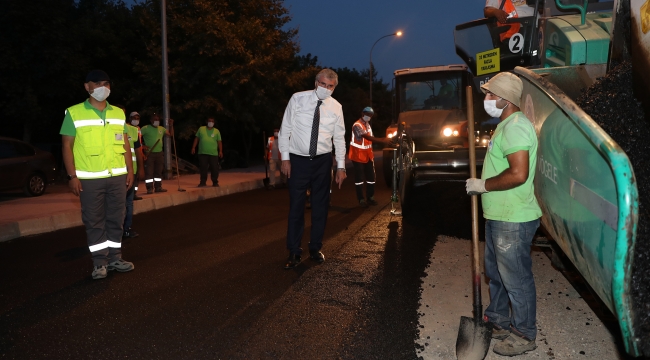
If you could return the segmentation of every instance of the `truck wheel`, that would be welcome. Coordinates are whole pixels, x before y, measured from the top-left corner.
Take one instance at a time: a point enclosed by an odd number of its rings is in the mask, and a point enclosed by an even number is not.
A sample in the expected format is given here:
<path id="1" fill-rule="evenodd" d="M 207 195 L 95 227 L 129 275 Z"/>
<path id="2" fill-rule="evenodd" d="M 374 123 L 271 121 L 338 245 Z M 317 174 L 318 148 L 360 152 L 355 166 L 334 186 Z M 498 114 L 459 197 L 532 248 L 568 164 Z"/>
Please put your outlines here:
<path id="1" fill-rule="evenodd" d="M 392 188 L 392 169 L 393 151 L 396 150 L 391 148 L 383 149 L 383 158 L 382 162 L 383 166 L 383 174 L 385 182 L 388 188 Z"/>

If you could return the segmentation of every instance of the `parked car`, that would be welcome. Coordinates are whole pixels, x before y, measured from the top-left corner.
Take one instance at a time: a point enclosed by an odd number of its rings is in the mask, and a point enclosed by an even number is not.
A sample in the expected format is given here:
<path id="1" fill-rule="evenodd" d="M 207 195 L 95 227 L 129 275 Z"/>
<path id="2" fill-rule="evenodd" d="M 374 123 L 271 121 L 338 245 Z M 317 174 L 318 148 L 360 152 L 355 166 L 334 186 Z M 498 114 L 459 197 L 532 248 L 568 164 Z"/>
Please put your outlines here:
<path id="1" fill-rule="evenodd" d="M 0 137 L 0 190 L 5 190 L 22 188 L 26 195 L 33 196 L 41 196 L 45 191 L 48 184 L 54 182 L 56 171 L 56 162 L 54 156 L 50 153 L 36 148 L 25 142 L 10 138 Z"/>

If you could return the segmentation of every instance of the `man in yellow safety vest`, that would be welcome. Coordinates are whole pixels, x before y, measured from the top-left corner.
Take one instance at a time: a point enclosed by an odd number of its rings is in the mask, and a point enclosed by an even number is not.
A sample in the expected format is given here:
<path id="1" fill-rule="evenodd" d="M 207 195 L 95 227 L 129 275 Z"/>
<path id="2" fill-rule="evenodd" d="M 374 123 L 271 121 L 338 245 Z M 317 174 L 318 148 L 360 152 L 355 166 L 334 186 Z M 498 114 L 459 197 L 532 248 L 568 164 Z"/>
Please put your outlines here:
<path id="1" fill-rule="evenodd" d="M 91 253 L 94 266 L 92 274 L 93 279 L 105 278 L 110 270 L 124 272 L 134 270 L 134 264 L 122 259 L 121 248 L 122 230 L 125 211 L 126 192 L 133 182 L 133 171 L 131 150 L 127 135 L 124 110 L 111 105 L 106 100 L 110 93 L 111 83 L 107 74 L 100 70 L 93 70 L 87 74 L 84 86 L 90 97 L 82 103 L 69 107 L 66 111 L 60 133 L 62 137 L 62 154 L 71 190 L 81 200 L 82 220 L 86 228 L 88 246 Z"/>

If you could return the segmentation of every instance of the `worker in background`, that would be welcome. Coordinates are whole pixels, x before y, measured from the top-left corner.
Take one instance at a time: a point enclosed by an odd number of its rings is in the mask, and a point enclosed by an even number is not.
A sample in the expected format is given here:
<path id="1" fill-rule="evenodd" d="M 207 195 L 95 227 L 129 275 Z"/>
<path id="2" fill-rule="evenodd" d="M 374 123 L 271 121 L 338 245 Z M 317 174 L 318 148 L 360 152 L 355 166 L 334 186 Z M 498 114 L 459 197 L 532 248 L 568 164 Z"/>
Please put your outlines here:
<path id="1" fill-rule="evenodd" d="M 85 102 L 69 107 L 66 111 L 60 131 L 62 138 L 62 153 L 70 188 L 74 194 L 80 198 L 82 220 L 86 229 L 87 241 L 93 262 L 92 279 L 101 279 L 107 277 L 107 271 L 115 270 L 122 272 L 134 270 L 134 264 L 122 259 L 121 244 L 125 207 L 126 193 L 133 183 L 133 171 L 131 151 L 127 136 L 124 111 L 109 104 L 106 100 L 110 93 L 111 85 L 108 75 L 102 70 L 93 70 L 87 74 L 84 85 L 85 90 L 90 96 Z"/>
<path id="2" fill-rule="evenodd" d="M 141 128 L 142 139 L 144 143 L 143 148 L 147 155 L 145 162 L 145 182 L 147 190 L 147 194 L 151 194 L 155 192 L 166 192 L 167 190 L 162 187 L 162 175 L 164 163 L 163 148 L 163 140 L 165 135 L 172 136 L 173 132 L 173 120 L 169 119 L 170 131 L 160 125 L 160 118 L 157 114 L 153 114 L 150 120 L 151 124 Z"/>
<path id="3" fill-rule="evenodd" d="M 492 338 L 501 339 L 493 348 L 494 353 L 505 356 L 514 356 L 534 350 L 537 331 L 536 318 L 536 290 L 532 271 L 531 246 L 533 237 L 539 225 L 542 213 L 535 196 L 534 185 L 538 143 L 536 133 L 532 123 L 519 109 L 523 83 L 515 74 L 504 72 L 496 75 L 480 88 L 485 94 L 484 108 L 491 117 L 499 118 L 500 122 L 490 140 L 483 165 L 481 179 L 471 178 L 465 182 L 468 195 L 481 195 L 483 213 L 485 220 L 485 273 L 489 280 L 490 303 L 485 312 L 485 320 L 493 324 Z"/>
<path id="4" fill-rule="evenodd" d="M 197 187 L 205 187 L 207 180 L 208 167 L 211 174 L 211 179 L 213 187 L 219 187 L 218 179 L 219 173 L 219 159 L 223 158 L 222 141 L 220 131 L 214 127 L 215 123 L 214 118 L 208 118 L 205 126 L 201 126 L 196 133 L 190 154 L 196 154 L 197 144 L 200 151 L 198 151 L 200 170 L 200 182 Z"/>
<path id="5" fill-rule="evenodd" d="M 355 187 L 357 196 L 360 206 L 365 207 L 369 205 L 377 205 L 374 195 L 375 180 L 376 180 L 374 164 L 374 156 L 372 146 L 372 142 L 379 142 L 387 144 L 391 141 L 384 138 L 378 138 L 374 137 L 371 129 L 370 122 L 374 114 L 374 110 L 370 107 L 365 107 L 362 111 L 362 116 L 353 125 L 350 146 L 348 155 L 354 166 Z M 366 196 L 364 197 L 364 182 L 366 190 Z"/>
<path id="6" fill-rule="evenodd" d="M 140 148 L 139 151 L 140 155 L 142 155 L 142 160 L 138 165 L 138 169 L 142 169 L 143 173 L 144 174 L 144 158 L 142 150 L 142 142 L 141 133 L 139 125 L 140 119 L 140 114 L 134 111 L 130 113 L 128 122 L 129 122 L 131 126 L 137 128 L 138 132 L 138 140 Z M 134 187 L 133 200 L 137 201 L 138 200 L 142 200 L 143 198 L 137 195 L 139 185 L 139 181 L 144 179 L 144 175 L 142 177 L 138 176 L 134 168 Z M 133 144 L 133 142 L 130 143 Z M 134 166 L 135 169 L 135 163 Z"/>
<path id="7" fill-rule="evenodd" d="M 267 160 L 269 164 L 269 184 L 268 189 L 272 189 L 277 186 L 286 184 L 286 177 L 280 170 L 280 184 L 276 184 L 276 171 L 279 171 L 281 168 L 281 155 L 279 150 L 278 141 L 279 129 L 274 129 L 273 136 L 268 138 L 267 145 Z"/>
<path id="8" fill-rule="evenodd" d="M 138 121 L 133 120 L 134 116 L 138 112 L 131 112 L 130 117 L 131 123 L 126 125 L 129 143 L 131 146 L 131 150 L 134 178 L 133 185 L 127 190 L 126 199 L 126 211 L 123 226 L 123 238 L 134 238 L 140 235 L 131 228 L 133 217 L 133 203 L 137 187 L 138 180 L 144 179 L 144 165 L 138 127 L 131 125 L 134 121 L 137 126 Z"/>
<path id="9" fill-rule="evenodd" d="M 513 18 L 530 17 L 534 15 L 534 7 L 529 6 L 526 0 L 486 0 L 486 4 L 484 8 L 484 15 L 487 19 L 491 17 L 496 18 L 500 26 L 506 26 L 510 27 L 509 29 L 500 34 L 500 40 L 503 41 L 510 38 L 519 31 L 521 24 L 517 23 L 509 24 L 505 24 L 508 19 Z"/>
<path id="10" fill-rule="evenodd" d="M 441 87 L 439 91 L 438 96 L 442 98 L 451 98 L 454 94 L 454 89 L 452 85 L 448 83 L 447 79 L 441 79 L 440 82 L 441 83 Z"/>

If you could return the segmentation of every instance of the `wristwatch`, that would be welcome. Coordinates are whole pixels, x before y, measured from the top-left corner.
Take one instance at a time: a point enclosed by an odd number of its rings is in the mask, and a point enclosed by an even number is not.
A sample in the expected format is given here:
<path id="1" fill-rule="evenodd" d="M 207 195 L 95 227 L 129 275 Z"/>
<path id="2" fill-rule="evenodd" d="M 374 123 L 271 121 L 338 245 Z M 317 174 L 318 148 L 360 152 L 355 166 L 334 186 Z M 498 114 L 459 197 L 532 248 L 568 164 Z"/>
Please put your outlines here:
<path id="1" fill-rule="evenodd" d="M 69 175 L 68 173 L 67 178 L 69 180 L 71 180 L 78 177 L 77 176 L 76 174 L 72 175 Z"/>

